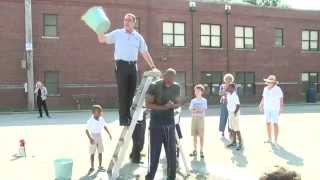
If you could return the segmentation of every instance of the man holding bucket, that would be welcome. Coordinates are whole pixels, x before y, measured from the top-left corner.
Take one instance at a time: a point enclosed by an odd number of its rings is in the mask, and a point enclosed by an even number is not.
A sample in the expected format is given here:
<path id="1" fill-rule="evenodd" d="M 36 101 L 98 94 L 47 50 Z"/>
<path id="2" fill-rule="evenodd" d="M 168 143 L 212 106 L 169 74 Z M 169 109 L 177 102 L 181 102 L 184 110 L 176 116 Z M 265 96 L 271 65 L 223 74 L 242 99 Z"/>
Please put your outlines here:
<path id="1" fill-rule="evenodd" d="M 134 14 L 128 13 L 124 16 L 124 27 L 120 29 L 115 30 L 106 34 L 98 33 L 98 41 L 101 43 L 111 44 L 115 44 L 114 56 L 115 62 L 115 69 L 118 88 L 119 106 L 119 110 L 120 126 L 129 126 L 132 117 L 130 113 L 130 107 L 131 107 L 136 88 L 137 80 L 137 65 L 138 53 L 140 52 L 142 56 L 152 70 L 157 70 L 155 65 L 148 51 L 148 48 L 143 37 L 137 32 L 134 28 L 136 22 L 136 18 Z"/>

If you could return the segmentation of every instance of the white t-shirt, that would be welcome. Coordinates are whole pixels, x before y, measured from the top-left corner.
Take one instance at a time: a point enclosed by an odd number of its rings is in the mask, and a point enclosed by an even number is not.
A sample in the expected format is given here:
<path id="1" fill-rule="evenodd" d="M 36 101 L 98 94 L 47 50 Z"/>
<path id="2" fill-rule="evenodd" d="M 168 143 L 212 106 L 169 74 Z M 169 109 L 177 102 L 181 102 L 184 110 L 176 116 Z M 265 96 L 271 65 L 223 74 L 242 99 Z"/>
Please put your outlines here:
<path id="1" fill-rule="evenodd" d="M 280 87 L 276 85 L 272 89 L 268 89 L 268 87 L 265 87 L 263 91 L 263 96 L 264 110 L 274 110 L 279 111 L 280 109 L 280 100 L 283 96 L 283 93 Z"/>
<path id="2" fill-rule="evenodd" d="M 105 125 L 106 125 L 106 123 L 103 117 L 100 117 L 99 120 L 97 120 L 92 116 L 87 122 L 87 130 L 88 130 L 90 134 L 101 134 L 103 130 Z"/>
<path id="3" fill-rule="evenodd" d="M 227 93 L 227 108 L 229 112 L 235 112 L 237 105 L 241 105 L 240 104 L 239 98 L 236 92 L 231 93 L 233 94 L 229 93 Z"/>
<path id="4" fill-rule="evenodd" d="M 207 109 L 207 100 L 205 98 L 201 97 L 202 98 L 193 98 L 190 103 L 189 109 L 191 110 L 195 108 L 196 109 L 198 109 L 202 112 L 196 112 L 198 113 L 193 112 L 192 115 L 192 116 L 199 117 L 204 117 L 205 115 L 205 113 Z"/>

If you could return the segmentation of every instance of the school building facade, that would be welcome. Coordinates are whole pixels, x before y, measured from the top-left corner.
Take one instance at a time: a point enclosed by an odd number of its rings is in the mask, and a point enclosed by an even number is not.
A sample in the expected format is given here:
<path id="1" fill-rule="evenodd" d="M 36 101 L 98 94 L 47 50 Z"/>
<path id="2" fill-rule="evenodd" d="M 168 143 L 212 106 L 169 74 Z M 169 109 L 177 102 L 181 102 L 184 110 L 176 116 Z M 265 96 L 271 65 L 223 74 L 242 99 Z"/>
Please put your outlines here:
<path id="1" fill-rule="evenodd" d="M 117 106 L 117 89 L 114 72 L 113 46 L 99 44 L 96 36 L 80 19 L 81 15 L 90 7 L 96 5 L 103 6 L 112 23 L 111 30 L 122 27 L 123 15 L 128 12 L 136 13 L 137 19 L 136 29 L 144 36 L 156 66 L 162 70 L 171 67 L 177 70 L 177 79 L 180 83 L 182 88 L 181 92 L 184 96 L 191 97 L 192 93 L 192 86 L 197 83 L 203 83 L 206 87 L 206 95 L 213 104 L 217 103 L 218 86 L 222 81 L 223 73 L 230 72 L 234 74 L 238 87 L 238 92 L 243 102 L 257 102 L 264 86 L 263 79 L 270 74 L 276 74 L 287 101 L 304 101 L 306 89 L 313 88 L 320 94 L 320 11 L 308 11 L 273 8 L 262 8 L 246 5 L 231 4 L 231 8 L 222 4 L 197 2 L 195 7 L 190 7 L 189 1 L 181 0 L 141 0 L 137 1 L 121 0 L 114 1 L 90 0 L 32 0 L 32 16 L 34 63 L 34 73 L 35 81 L 40 80 L 46 85 L 49 93 L 48 101 L 49 107 L 76 107 L 80 104 L 99 103 L 106 107 Z M 27 82 L 25 56 L 24 2 L 19 0 L 0 0 L 0 61 L 1 65 L 0 78 L 0 108 L 25 108 L 27 104 L 27 95 L 24 89 L 24 83 Z M 138 63 L 140 74 L 149 68 L 140 56 Z"/>

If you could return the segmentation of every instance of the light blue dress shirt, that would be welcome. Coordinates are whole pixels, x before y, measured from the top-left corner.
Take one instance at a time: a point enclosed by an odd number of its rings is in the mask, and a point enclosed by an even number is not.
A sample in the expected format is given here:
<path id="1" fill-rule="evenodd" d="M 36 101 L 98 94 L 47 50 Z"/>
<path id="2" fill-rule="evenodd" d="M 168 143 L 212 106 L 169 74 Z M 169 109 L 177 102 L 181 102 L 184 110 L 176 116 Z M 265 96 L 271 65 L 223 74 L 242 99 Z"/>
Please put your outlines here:
<path id="1" fill-rule="evenodd" d="M 139 52 L 144 53 L 148 51 L 148 48 L 146 44 L 144 39 L 138 32 L 134 31 L 130 33 L 128 32 L 123 28 L 121 29 L 117 29 L 109 33 L 105 34 L 105 37 L 107 44 L 115 44 L 114 51 L 114 59 L 117 60 L 132 61 L 136 61 L 138 58 L 138 54 Z"/>

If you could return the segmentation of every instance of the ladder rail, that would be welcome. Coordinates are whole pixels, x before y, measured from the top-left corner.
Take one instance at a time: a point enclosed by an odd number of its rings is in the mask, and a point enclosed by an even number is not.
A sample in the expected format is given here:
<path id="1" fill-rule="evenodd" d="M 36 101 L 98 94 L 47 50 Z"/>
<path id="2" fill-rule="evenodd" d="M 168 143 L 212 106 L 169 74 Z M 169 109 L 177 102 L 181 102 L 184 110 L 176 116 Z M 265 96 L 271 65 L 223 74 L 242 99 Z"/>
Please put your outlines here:
<path id="1" fill-rule="evenodd" d="M 108 167 L 108 173 L 111 177 L 111 179 L 116 179 L 119 175 L 120 168 L 124 160 L 125 155 L 128 148 L 129 143 L 136 125 L 140 114 L 143 110 L 143 104 L 145 97 L 145 95 L 149 87 L 153 81 L 154 80 L 160 77 L 161 73 L 159 72 L 155 72 L 149 71 L 144 73 L 144 76 L 140 84 L 137 89 L 134 97 L 133 100 L 132 106 L 130 107 L 130 111 L 133 116 L 132 115 L 132 120 L 129 127 L 124 127 L 111 160 Z"/>
<path id="2" fill-rule="evenodd" d="M 126 152 L 127 149 L 132 135 L 138 119 L 139 117 L 139 113 L 141 113 L 143 109 L 143 103 L 145 94 L 148 89 L 150 84 L 152 83 L 153 77 L 148 77 L 148 78 L 142 92 L 136 105 L 137 105 L 137 107 L 134 111 L 132 121 L 128 130 L 124 137 L 124 141 L 120 151 L 119 152 L 118 160 L 116 162 L 113 169 L 112 174 L 112 178 L 117 178 L 119 175 L 119 171 L 124 159 Z"/>

